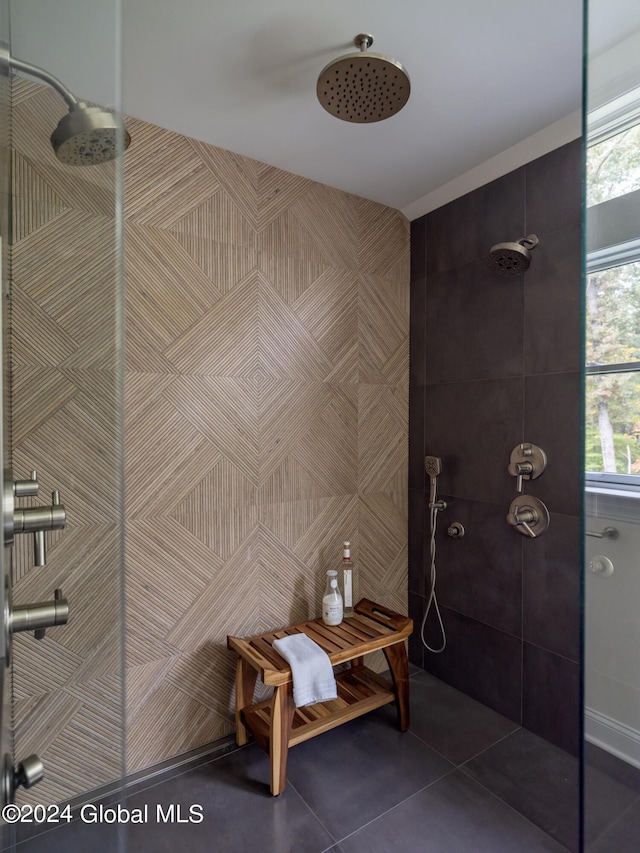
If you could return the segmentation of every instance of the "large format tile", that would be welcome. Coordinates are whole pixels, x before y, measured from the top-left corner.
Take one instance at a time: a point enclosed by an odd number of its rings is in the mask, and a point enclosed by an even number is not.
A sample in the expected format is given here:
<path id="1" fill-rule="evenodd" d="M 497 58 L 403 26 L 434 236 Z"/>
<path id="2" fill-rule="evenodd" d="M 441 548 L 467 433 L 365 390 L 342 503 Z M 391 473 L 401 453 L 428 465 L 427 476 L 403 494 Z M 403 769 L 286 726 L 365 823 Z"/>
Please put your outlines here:
<path id="1" fill-rule="evenodd" d="M 531 265 L 524 277 L 524 356 L 525 374 L 531 374 L 579 370 L 582 357 L 582 327 L 581 316 L 582 290 L 581 267 L 581 232 L 579 226 L 543 236 L 532 257 Z"/>
<path id="2" fill-rule="evenodd" d="M 526 493 L 538 497 L 547 505 L 549 512 L 579 517 L 581 513 L 583 494 L 581 474 L 582 469 L 581 448 L 581 413 L 582 389 L 580 373 L 576 372 L 545 374 L 525 377 L 524 394 L 524 440 L 540 446 L 546 453 L 548 461 L 545 471 L 537 478 L 526 482 Z"/>
<path id="3" fill-rule="evenodd" d="M 343 841 L 334 850 L 343 853 L 388 853 L 392 851 L 403 853 L 502 853 L 566 853 L 565 849 L 543 832 L 459 770 L 422 791 Z"/>
<path id="4" fill-rule="evenodd" d="M 119 834 L 125 842 L 121 848 L 117 846 L 117 832 L 113 825 L 76 822 L 63 829 L 31 840 L 18 848 L 23 853 L 112 853 L 131 853 L 175 853 L 179 851 L 231 850 L 235 853 L 268 853 L 302 852 L 319 853 L 335 841 L 294 790 L 289 788 L 278 798 L 271 797 L 268 786 L 268 763 L 264 754 L 257 746 L 251 746 L 142 790 L 122 801 L 122 807 L 129 809 L 149 808 L 147 823 L 121 825 Z M 161 806 L 166 815 L 171 804 L 179 806 L 182 820 L 188 820 L 191 806 L 202 806 L 202 823 L 158 821 L 157 806 Z"/>
<path id="5" fill-rule="evenodd" d="M 447 509 L 438 514 L 436 545 L 436 588 L 439 601 L 446 606 L 509 634 L 520 636 L 522 628 L 522 557 L 523 539 L 506 524 L 506 509 L 504 505 L 441 496 L 447 503 Z M 447 528 L 455 521 L 462 523 L 465 529 L 465 536 L 459 539 L 447 536 Z M 426 588 L 423 593 L 426 597 L 429 589 L 430 571 L 425 560 Z"/>
<path id="6" fill-rule="evenodd" d="M 523 726 L 576 757 L 580 753 L 580 723 L 582 711 L 580 703 L 579 664 L 526 642 L 523 645 L 523 699 L 522 722 Z"/>
<path id="7" fill-rule="evenodd" d="M 524 168 L 520 168 L 485 185 L 437 209 L 426 216 L 426 259 L 427 275 L 468 263 L 487 256 L 492 246 L 498 243 L 520 239 L 524 232 L 525 173 Z"/>
<path id="8" fill-rule="evenodd" d="M 454 764 L 459 765 L 496 743 L 517 728 L 517 724 L 425 672 L 411 678 L 411 730 L 422 740 Z"/>
<path id="9" fill-rule="evenodd" d="M 581 573 L 580 542 L 580 518 L 553 513 L 549 528 L 544 535 L 533 540 L 523 539 L 523 631 L 524 639 L 577 662 L 580 652 L 580 577 Z"/>
<path id="10" fill-rule="evenodd" d="M 578 760 L 530 732 L 519 729 L 466 764 L 463 769 L 502 800 L 572 851 L 577 851 L 579 832 L 579 769 Z"/>
<path id="11" fill-rule="evenodd" d="M 639 845 L 640 833 L 640 797 L 627 810 L 624 814 L 619 817 L 601 836 L 586 846 L 586 853 L 637 853 Z"/>
<path id="12" fill-rule="evenodd" d="M 571 227 L 579 228 L 581 224 L 582 195 L 582 174 L 583 166 L 582 139 L 579 138 L 532 161 L 525 166 L 526 194 L 526 230 L 541 236 L 554 231 Z M 579 39 L 577 30 L 574 38 Z"/>
<path id="13" fill-rule="evenodd" d="M 486 260 L 482 258 L 471 263 L 432 275 L 428 278 L 426 297 L 426 340 L 428 344 L 426 363 L 426 384 L 521 375 L 523 371 L 523 289 L 521 277 L 512 282 L 487 269 Z"/>
<path id="14" fill-rule="evenodd" d="M 439 489 L 442 494 L 505 505 L 505 516 L 514 491 L 514 480 L 506 471 L 512 448 L 523 440 L 523 378 L 499 379 L 444 383 L 426 386 L 425 447 L 426 453 L 442 457 L 442 470 Z"/>
<path id="15" fill-rule="evenodd" d="M 515 722 L 521 723 L 521 640 L 447 608 L 440 607 L 447 638 L 446 649 L 440 654 L 424 653 L 424 667 L 428 672 Z M 439 639 L 437 629 L 432 630 L 433 622 L 428 620 L 425 636 L 433 648 Z"/>
<path id="16" fill-rule="evenodd" d="M 640 770 L 591 744 L 587 743 L 585 749 L 584 783 L 585 789 L 585 840 L 588 844 L 596 841 L 604 834 L 608 839 L 611 828 L 611 840 L 628 825 L 637 824 L 636 846 L 640 837 Z M 635 818 L 633 812 L 625 814 L 633 804 L 635 808 Z M 614 845 L 609 849 L 625 851 L 624 847 L 619 848 Z M 622 818 L 620 826 L 614 825 Z"/>
<path id="17" fill-rule="evenodd" d="M 396 728 L 394 708 L 387 706 L 295 747 L 289 752 L 287 780 L 303 798 L 313 812 L 336 839 L 343 837 L 452 770 L 453 766 L 409 732 L 402 733 Z"/>

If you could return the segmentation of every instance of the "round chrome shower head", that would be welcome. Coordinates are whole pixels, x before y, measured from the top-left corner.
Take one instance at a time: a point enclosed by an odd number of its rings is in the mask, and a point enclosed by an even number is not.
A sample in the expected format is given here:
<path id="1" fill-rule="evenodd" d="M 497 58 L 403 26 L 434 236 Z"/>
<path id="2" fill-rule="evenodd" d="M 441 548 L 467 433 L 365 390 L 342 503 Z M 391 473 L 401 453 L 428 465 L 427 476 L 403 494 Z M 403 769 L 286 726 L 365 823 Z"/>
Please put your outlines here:
<path id="1" fill-rule="evenodd" d="M 380 54 L 366 52 L 373 42 L 373 35 L 360 34 L 354 38 L 354 44 L 360 48 L 360 52 L 351 52 L 331 62 L 321 71 L 317 83 L 317 97 L 323 108 L 337 118 L 354 123 L 372 123 L 386 119 L 398 113 L 406 104 L 410 94 L 410 80 L 407 72 L 399 62 Z"/>
<path id="2" fill-rule="evenodd" d="M 525 272 L 529 267 L 531 260 L 530 251 L 536 247 L 539 241 L 535 234 L 531 234 L 517 242 L 507 242 L 493 245 L 487 258 L 487 266 L 491 270 L 505 276 L 513 276 Z"/>
<path id="3" fill-rule="evenodd" d="M 55 153 L 59 160 L 67 165 L 94 165 L 114 159 L 120 154 L 119 139 L 124 149 L 128 148 L 131 138 L 122 120 L 112 113 L 98 106 L 89 106 L 79 101 L 61 120 L 51 136 L 51 142 Z"/>

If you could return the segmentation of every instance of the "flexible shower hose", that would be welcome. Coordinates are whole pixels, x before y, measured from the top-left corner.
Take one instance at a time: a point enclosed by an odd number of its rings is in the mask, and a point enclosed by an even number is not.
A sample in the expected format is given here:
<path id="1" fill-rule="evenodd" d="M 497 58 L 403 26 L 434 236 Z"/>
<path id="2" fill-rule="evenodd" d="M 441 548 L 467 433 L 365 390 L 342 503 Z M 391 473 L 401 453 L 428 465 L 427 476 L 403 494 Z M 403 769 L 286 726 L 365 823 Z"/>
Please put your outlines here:
<path id="1" fill-rule="evenodd" d="M 436 586 L 436 540 L 435 542 L 438 509 L 434 500 L 430 508 L 430 528 L 431 532 L 430 537 L 430 592 L 421 627 L 421 639 L 424 646 L 428 651 L 437 654 L 443 652 L 446 646 L 446 635 L 438 605 L 435 588 Z M 438 648 L 432 648 L 426 641 L 424 635 L 424 631 L 427 619 L 432 606 L 436 612 L 442 638 L 442 645 Z"/>

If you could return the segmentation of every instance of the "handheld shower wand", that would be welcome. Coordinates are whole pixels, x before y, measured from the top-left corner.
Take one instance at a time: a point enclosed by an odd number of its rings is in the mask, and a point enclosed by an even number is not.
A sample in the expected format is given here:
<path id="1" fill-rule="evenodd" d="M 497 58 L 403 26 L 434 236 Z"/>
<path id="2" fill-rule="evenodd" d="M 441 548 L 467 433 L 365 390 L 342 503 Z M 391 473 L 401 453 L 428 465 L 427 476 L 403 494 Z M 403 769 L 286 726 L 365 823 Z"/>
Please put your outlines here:
<path id="1" fill-rule="evenodd" d="M 435 539 L 437 523 L 437 512 L 446 509 L 446 501 L 437 501 L 437 479 L 442 470 L 442 463 L 440 457 L 430 456 L 425 456 L 425 470 L 430 479 L 429 515 L 430 519 L 430 591 L 421 628 L 421 637 L 424 647 L 433 653 L 439 653 L 444 651 L 446 644 L 446 636 L 435 593 L 436 577 L 436 544 Z M 440 628 L 442 643 L 439 648 L 431 648 L 424 639 L 424 630 L 427 618 L 432 606 L 435 610 Z"/>
<path id="2" fill-rule="evenodd" d="M 429 509 L 442 510 L 446 509 L 446 503 L 443 501 L 436 501 L 437 493 L 437 479 L 442 470 L 442 463 L 440 457 L 430 456 L 425 456 L 425 469 L 427 474 L 430 478 L 430 490 Z"/>

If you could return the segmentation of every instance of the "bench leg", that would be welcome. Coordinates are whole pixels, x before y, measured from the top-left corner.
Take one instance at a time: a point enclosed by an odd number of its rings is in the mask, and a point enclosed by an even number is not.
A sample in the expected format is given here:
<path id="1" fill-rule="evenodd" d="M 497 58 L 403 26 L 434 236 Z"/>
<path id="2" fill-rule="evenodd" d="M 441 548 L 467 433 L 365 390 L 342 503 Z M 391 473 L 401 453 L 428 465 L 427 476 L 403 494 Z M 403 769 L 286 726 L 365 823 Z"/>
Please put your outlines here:
<path id="1" fill-rule="evenodd" d="M 295 710 L 295 706 L 293 700 L 292 683 L 290 683 L 275 688 L 271 706 L 270 758 L 271 783 L 270 788 L 272 796 L 278 796 L 284 789 L 286 785 L 286 770 L 290 731 Z"/>
<path id="2" fill-rule="evenodd" d="M 410 722 L 409 691 L 408 660 L 407 651 L 404 642 L 400 642 L 383 649 L 392 677 L 396 701 L 398 717 L 398 724 L 401 731 L 405 731 L 409 728 Z"/>
<path id="3" fill-rule="evenodd" d="M 238 746 L 243 746 L 248 742 L 249 734 L 242 720 L 241 713 L 244 708 L 252 704 L 258 672 L 240 656 L 237 661 L 235 686 L 236 692 L 236 709 L 235 714 L 236 736 L 236 742 Z"/>

